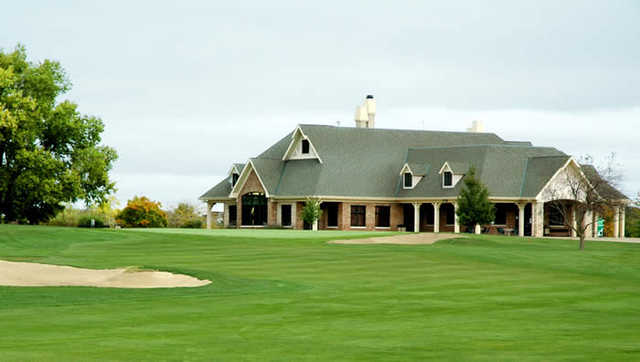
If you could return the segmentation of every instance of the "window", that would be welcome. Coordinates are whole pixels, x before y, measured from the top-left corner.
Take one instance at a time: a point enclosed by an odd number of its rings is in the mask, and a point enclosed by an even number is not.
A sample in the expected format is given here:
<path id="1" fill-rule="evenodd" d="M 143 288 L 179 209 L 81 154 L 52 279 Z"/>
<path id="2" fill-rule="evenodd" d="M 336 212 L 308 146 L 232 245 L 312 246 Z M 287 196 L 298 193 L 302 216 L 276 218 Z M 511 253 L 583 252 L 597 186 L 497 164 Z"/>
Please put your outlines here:
<path id="1" fill-rule="evenodd" d="M 388 206 L 376 206 L 376 221 L 375 226 L 378 227 L 389 227 L 390 225 L 390 207 Z"/>
<path id="2" fill-rule="evenodd" d="M 232 178 L 232 186 L 235 186 L 239 178 L 239 174 L 235 173 L 233 173 Z"/>
<path id="3" fill-rule="evenodd" d="M 310 144 L 308 140 L 302 140 L 302 154 L 309 154 Z"/>
<path id="4" fill-rule="evenodd" d="M 446 171 L 443 176 L 444 179 L 443 182 L 444 187 L 452 187 L 453 185 L 453 176 L 452 172 Z"/>
<path id="5" fill-rule="evenodd" d="M 338 204 L 334 203 L 327 203 L 327 226 L 330 227 L 338 227 Z"/>
<path id="6" fill-rule="evenodd" d="M 364 206 L 356 205 L 352 205 L 351 208 L 351 226 L 354 227 L 362 227 L 366 226 L 366 207 Z"/>
<path id="7" fill-rule="evenodd" d="M 281 210 L 281 220 L 282 226 L 290 226 L 292 225 L 291 220 L 292 222 L 292 209 L 291 205 L 282 205 Z"/>
<path id="8" fill-rule="evenodd" d="M 412 175 L 410 172 L 406 172 L 405 174 L 404 172 L 404 187 L 406 188 L 410 188 L 413 186 L 412 183 Z"/>

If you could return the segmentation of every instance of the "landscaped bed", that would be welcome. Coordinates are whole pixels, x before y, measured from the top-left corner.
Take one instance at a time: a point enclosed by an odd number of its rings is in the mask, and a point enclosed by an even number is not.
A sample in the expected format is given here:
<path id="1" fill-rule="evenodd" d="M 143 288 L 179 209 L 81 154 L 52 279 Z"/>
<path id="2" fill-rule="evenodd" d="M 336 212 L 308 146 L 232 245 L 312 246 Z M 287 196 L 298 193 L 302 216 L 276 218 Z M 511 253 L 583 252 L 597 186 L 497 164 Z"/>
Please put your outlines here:
<path id="1" fill-rule="evenodd" d="M 359 360 L 414 360 L 433 359 L 466 360 L 634 360 L 640 353 L 640 244 L 588 242 L 585 252 L 578 251 L 577 241 L 467 235 L 429 245 L 349 245 L 327 244 L 332 239 L 369 238 L 377 233 L 343 233 L 270 230 L 145 230 L 95 230 L 0 225 L 0 259 L 108 270 L 134 265 L 145 270 L 162 270 L 213 282 L 197 288 L 132 289 L 73 287 L 0 287 L 0 322 L 5 332 L 0 340 L 0 360 Z"/>

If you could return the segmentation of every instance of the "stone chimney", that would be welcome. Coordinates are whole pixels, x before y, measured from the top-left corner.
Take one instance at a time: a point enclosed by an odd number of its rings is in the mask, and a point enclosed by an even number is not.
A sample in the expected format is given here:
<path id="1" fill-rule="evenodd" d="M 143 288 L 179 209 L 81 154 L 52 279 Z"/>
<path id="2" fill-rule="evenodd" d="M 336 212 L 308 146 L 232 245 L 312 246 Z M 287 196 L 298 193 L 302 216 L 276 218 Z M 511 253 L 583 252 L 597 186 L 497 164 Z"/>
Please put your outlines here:
<path id="1" fill-rule="evenodd" d="M 483 133 L 484 131 L 484 127 L 483 122 L 478 120 L 474 120 L 471 127 L 467 129 L 467 132 L 476 133 Z"/>
<path id="2" fill-rule="evenodd" d="M 376 107 L 376 103 L 373 95 L 367 95 L 365 99 L 364 103 L 356 108 L 355 119 L 357 129 L 358 128 L 374 128 L 375 121 Z"/>

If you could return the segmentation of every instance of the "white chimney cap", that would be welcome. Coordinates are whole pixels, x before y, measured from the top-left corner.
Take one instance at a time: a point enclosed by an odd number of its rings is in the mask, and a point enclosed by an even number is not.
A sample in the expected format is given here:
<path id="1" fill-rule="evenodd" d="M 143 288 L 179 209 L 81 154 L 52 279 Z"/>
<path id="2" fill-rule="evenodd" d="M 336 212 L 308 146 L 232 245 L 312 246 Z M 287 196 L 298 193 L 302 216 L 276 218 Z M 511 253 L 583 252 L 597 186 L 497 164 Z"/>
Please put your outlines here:
<path id="1" fill-rule="evenodd" d="M 367 109 L 367 113 L 370 114 L 375 114 L 376 112 L 376 102 L 373 96 L 374 95 L 367 95 L 365 100 L 365 104 Z"/>

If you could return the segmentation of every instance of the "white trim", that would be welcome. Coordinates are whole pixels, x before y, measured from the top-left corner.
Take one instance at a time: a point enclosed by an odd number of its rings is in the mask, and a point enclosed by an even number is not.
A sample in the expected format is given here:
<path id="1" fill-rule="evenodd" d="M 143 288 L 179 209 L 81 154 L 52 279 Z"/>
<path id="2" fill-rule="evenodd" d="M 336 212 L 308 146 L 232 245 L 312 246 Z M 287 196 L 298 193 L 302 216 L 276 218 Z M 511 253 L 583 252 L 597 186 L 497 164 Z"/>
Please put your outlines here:
<path id="1" fill-rule="evenodd" d="M 309 195 L 305 196 L 274 196 L 272 200 L 294 200 L 303 202 L 308 198 L 317 198 L 322 199 L 323 202 L 357 201 L 378 201 L 394 203 L 406 203 L 406 201 L 421 202 L 419 201 L 428 202 L 436 201 L 449 202 L 455 202 L 458 197 L 352 197 L 348 196 L 322 195 Z M 489 197 L 489 200 L 495 200 L 518 203 L 519 202 L 533 202 L 537 199 L 530 197 Z"/>
<path id="2" fill-rule="evenodd" d="M 407 164 L 409 163 L 405 163 L 400 172 L 400 174 L 402 177 L 404 173 L 408 171 L 409 172 L 413 174 L 413 173 L 409 165 Z M 407 171 L 404 170 L 406 169 Z"/>
<path id="3" fill-rule="evenodd" d="M 318 161 L 322 164 L 323 162 L 320 156 L 315 147 L 311 141 L 303 132 L 300 126 L 297 126 L 292 135 L 292 139 L 289 145 L 282 158 L 282 161 L 286 161 L 290 159 L 291 154 L 294 150 L 296 145 L 296 141 L 299 133 L 301 140 L 306 140 L 309 142 L 310 150 L 316 156 Z"/>
<path id="4" fill-rule="evenodd" d="M 453 171 L 449 165 L 447 161 L 445 161 L 445 162 L 441 168 L 438 174 L 442 174 L 444 171 L 445 167 L 446 167 L 448 171 L 452 172 L 453 175 Z"/>
<path id="5" fill-rule="evenodd" d="M 251 170 L 253 170 L 257 177 L 265 193 L 265 197 L 270 197 L 268 191 L 252 161 L 250 159 L 245 166 L 242 172 L 239 177 L 239 180 L 233 188 L 229 196 L 230 198 L 234 198 L 238 197 L 238 193 L 246 183 L 248 179 Z"/>
<path id="6" fill-rule="evenodd" d="M 368 227 L 366 226 L 350 226 L 350 229 L 365 229 Z"/>
<path id="7" fill-rule="evenodd" d="M 253 229 L 264 228 L 267 226 L 263 225 L 241 225 L 240 228 Z"/>
<path id="8" fill-rule="evenodd" d="M 380 227 L 376 226 L 375 229 L 384 230 L 389 230 L 392 228 L 390 227 Z"/>
<path id="9" fill-rule="evenodd" d="M 563 171 L 572 163 L 576 166 L 578 172 L 591 187 L 591 183 L 588 178 L 584 173 L 581 167 L 574 158 L 575 157 L 571 156 L 562 167 L 559 168 L 554 174 L 546 183 L 544 186 L 536 196 L 535 199 L 540 200 L 543 193 L 555 178 Z"/>

